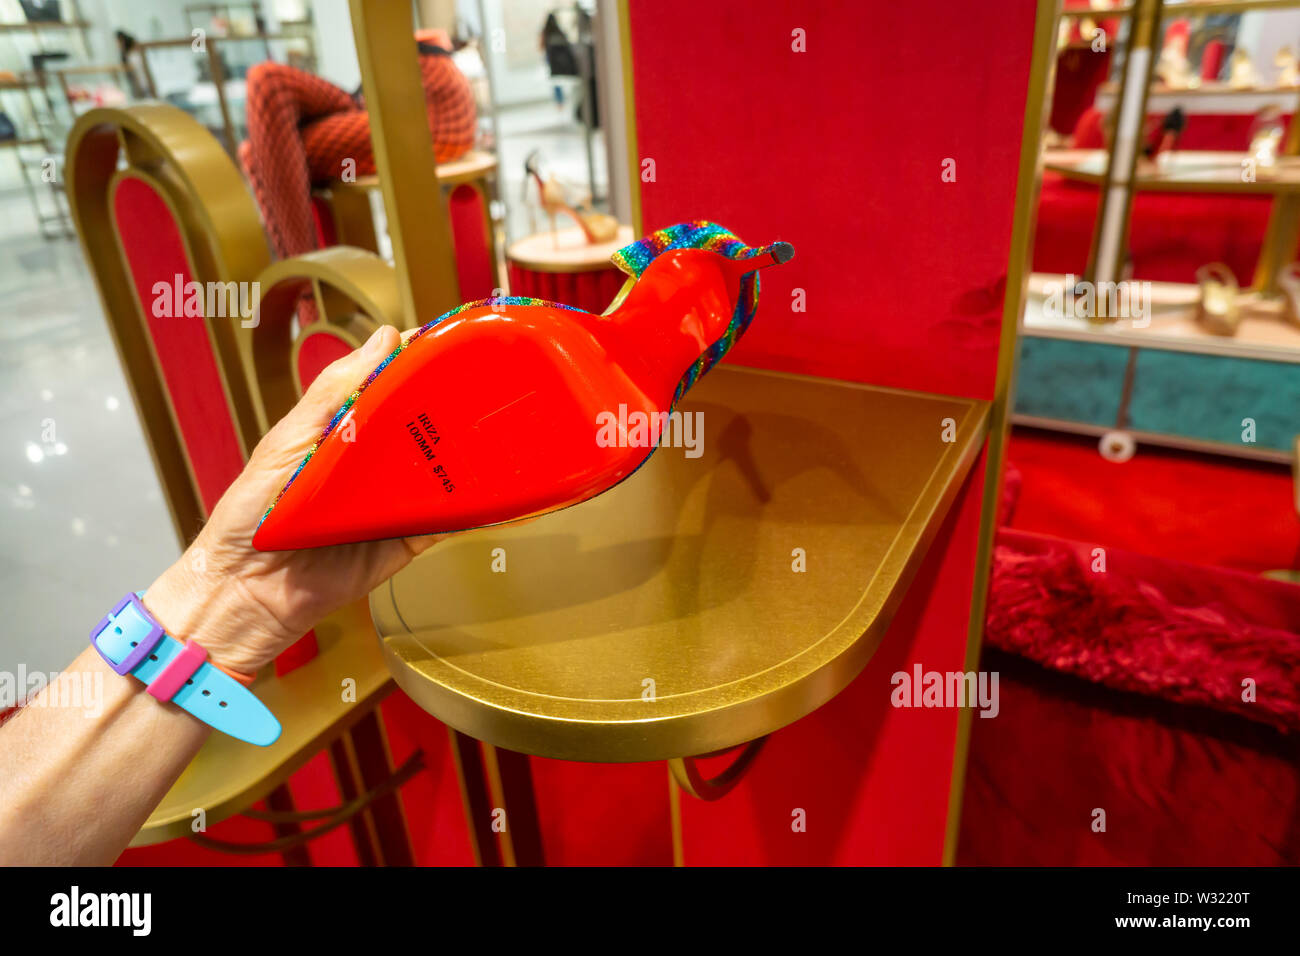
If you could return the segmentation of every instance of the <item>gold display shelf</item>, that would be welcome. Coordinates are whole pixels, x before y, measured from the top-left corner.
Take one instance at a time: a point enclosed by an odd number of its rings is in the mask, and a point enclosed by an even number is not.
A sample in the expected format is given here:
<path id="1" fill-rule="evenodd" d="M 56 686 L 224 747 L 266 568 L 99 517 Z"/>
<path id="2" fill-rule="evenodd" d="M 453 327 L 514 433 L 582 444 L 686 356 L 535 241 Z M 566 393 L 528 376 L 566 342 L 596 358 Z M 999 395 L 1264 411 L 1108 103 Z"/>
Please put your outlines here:
<path id="1" fill-rule="evenodd" d="M 1300 157 L 1280 157 L 1275 167 L 1261 167 L 1256 170 L 1256 182 L 1241 181 L 1242 161 L 1250 156 L 1245 152 L 1211 151 L 1174 151 L 1163 155 L 1154 169 L 1140 167 L 1133 184 L 1138 190 L 1269 194 L 1300 193 Z M 1109 151 L 1101 149 L 1052 149 L 1044 151 L 1044 168 L 1076 181 L 1100 185 L 1104 180 Z M 1123 179 L 1116 178 L 1112 185 L 1123 186 Z"/>
<path id="2" fill-rule="evenodd" d="M 254 746 L 214 732 L 131 842 L 131 846 L 143 846 L 190 835 L 194 810 L 203 808 L 208 826 L 237 813 L 268 794 L 346 729 L 371 711 L 393 686 L 381 658 L 364 601 L 359 601 L 324 620 L 315 630 L 319 655 L 283 677 L 262 677 L 252 689 L 281 722 L 282 736 L 270 747 Z M 344 680 L 356 681 L 355 702 L 344 702 Z"/>
<path id="3" fill-rule="evenodd" d="M 1300 328 L 1282 316 L 1282 302 L 1245 291 L 1239 297 L 1243 317 L 1235 336 L 1220 336 L 1204 331 L 1196 321 L 1200 290 L 1195 284 L 1151 282 L 1151 316 L 1145 320 L 1123 319 L 1102 323 L 1080 318 L 1049 315 L 1046 306 L 1050 292 L 1065 283 L 1065 276 L 1037 273 L 1031 275 L 1022 326 L 1024 333 L 1038 337 L 1063 339 L 1092 343 L 1198 353 L 1282 362 L 1300 363 Z"/>
<path id="4" fill-rule="evenodd" d="M 985 402 L 724 366 L 713 371 L 688 394 L 680 411 L 703 414 L 703 455 L 691 459 L 678 447 L 663 447 L 632 477 L 595 499 L 526 524 L 477 530 L 440 543 L 371 594 L 371 608 L 385 658 L 399 686 L 427 711 L 456 729 L 497 746 L 544 757 L 597 762 L 650 761 L 709 753 L 764 736 L 802 717 L 835 696 L 871 658 L 984 441 L 989 405 Z M 955 441 L 944 441 L 946 418 Z M 793 569 L 801 553 L 807 570 Z"/>

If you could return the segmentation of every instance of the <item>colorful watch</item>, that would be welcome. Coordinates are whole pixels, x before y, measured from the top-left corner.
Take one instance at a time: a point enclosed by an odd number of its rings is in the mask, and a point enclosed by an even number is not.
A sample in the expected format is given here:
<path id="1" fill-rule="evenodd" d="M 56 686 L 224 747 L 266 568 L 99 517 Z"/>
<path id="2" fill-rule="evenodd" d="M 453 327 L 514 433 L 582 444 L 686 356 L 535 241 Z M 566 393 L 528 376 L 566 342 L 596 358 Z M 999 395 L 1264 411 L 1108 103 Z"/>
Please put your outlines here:
<path id="1" fill-rule="evenodd" d="M 146 684 L 148 693 L 162 701 L 170 701 L 212 727 L 238 739 L 260 746 L 270 745 L 280 736 L 282 726 L 269 710 L 247 687 L 206 660 L 207 652 L 193 640 L 182 642 L 170 636 L 144 606 L 138 594 L 129 592 L 91 632 L 91 643 L 114 671 L 120 675 L 130 674 Z"/>

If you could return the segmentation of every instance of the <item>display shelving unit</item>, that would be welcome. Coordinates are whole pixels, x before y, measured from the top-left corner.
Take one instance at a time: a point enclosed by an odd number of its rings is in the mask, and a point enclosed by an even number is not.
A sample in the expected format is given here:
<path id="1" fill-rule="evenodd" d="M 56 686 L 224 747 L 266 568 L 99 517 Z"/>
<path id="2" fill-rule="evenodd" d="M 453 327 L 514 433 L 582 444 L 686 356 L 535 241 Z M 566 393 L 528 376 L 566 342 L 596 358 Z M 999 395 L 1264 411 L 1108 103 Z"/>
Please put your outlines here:
<path id="1" fill-rule="evenodd" d="M 50 84 L 56 77 L 55 70 L 43 64 L 34 66 L 29 62 L 0 63 L 17 78 L 14 82 L 0 83 L 0 108 L 9 114 L 18 130 L 17 137 L 0 143 L 0 149 L 12 155 L 33 208 L 41 235 L 48 239 L 73 237 L 73 228 L 59 177 L 48 183 L 42 175 L 42 168 L 47 159 L 61 154 L 63 138 L 71 124 L 71 115 L 64 122 L 60 108 L 65 98 L 51 94 Z M 87 32 L 92 24 L 81 16 L 76 0 L 63 0 L 67 19 L 0 23 L 0 37 L 8 40 L 5 46 L 18 50 L 20 39 L 30 39 L 29 48 L 21 51 L 21 56 L 54 52 L 47 43 L 75 38 L 84 58 L 89 58 L 90 46 Z M 49 209 L 41 201 L 48 185 Z M 16 101 L 23 109 L 10 111 Z M 21 94 L 18 99 L 4 94 Z"/>
<path id="2" fill-rule="evenodd" d="M 1164 154 L 1153 167 L 1137 163 L 1148 105 L 1155 96 L 1167 99 L 1255 94 L 1286 98 L 1294 111 L 1300 87 L 1230 88 L 1215 82 L 1189 89 L 1167 89 L 1152 76 L 1163 22 L 1168 17 L 1300 8 L 1296 0 L 1243 2 L 1167 2 L 1139 0 L 1121 7 L 1070 8 L 1063 16 L 1130 17 L 1130 46 L 1118 90 L 1117 113 L 1128 121 L 1114 132 L 1107 150 L 1044 150 L 1044 168 L 1073 181 L 1095 185 L 1101 192 L 1090 260 L 1079 277 L 1034 274 L 1022 323 L 1021 361 L 1015 420 L 1023 424 L 1101 436 L 1102 454 L 1124 457 L 1135 441 L 1277 461 L 1291 461 L 1300 418 L 1300 327 L 1288 318 L 1288 306 L 1276 287 L 1277 272 L 1294 257 L 1300 232 L 1300 124 L 1292 123 L 1275 167 L 1257 168 L 1253 181 L 1241 175 L 1247 152 L 1180 151 Z M 1048 308 L 1049 296 L 1074 277 L 1099 284 L 1124 283 L 1128 228 L 1135 193 L 1148 191 L 1251 194 L 1273 196 L 1269 224 L 1251 286 L 1238 297 L 1243 317 L 1235 336 L 1212 335 L 1197 323 L 1200 289 L 1192 283 L 1151 282 L 1149 315 L 1139 320 L 1072 318 Z"/>

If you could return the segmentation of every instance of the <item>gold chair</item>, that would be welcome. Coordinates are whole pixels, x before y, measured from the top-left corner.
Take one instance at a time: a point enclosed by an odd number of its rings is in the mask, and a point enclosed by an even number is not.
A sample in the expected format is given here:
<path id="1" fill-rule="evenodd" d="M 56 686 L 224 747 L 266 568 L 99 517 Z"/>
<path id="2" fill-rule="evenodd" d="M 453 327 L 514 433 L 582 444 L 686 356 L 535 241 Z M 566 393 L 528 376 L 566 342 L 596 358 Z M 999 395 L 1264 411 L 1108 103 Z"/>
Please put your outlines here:
<path id="1" fill-rule="evenodd" d="M 73 127 L 66 149 L 68 189 L 76 227 L 145 430 L 182 547 L 194 535 L 261 435 L 298 398 L 302 383 L 292 362 L 304 345 L 293 339 L 291 317 L 298 295 L 311 291 L 321 306 L 321 325 L 358 339 L 379 322 L 404 324 L 393 270 L 375 256 L 356 250 L 332 250 L 269 267 L 269 251 L 253 201 L 232 161 L 206 129 L 181 110 L 158 103 L 89 111 Z M 410 863 L 412 856 L 396 787 L 420 769 L 419 755 L 394 772 L 375 708 L 393 685 L 383 667 L 363 605 L 344 609 L 316 628 L 317 655 L 285 674 L 261 674 L 256 690 L 283 721 L 283 735 L 271 748 L 253 748 L 215 734 L 142 828 L 132 845 L 145 845 L 181 836 L 231 852 L 281 852 L 289 862 L 308 862 L 304 843 L 341 824 L 349 824 L 362 863 Z M 295 770 L 328 746 L 342 803 L 331 812 L 295 812 L 284 783 Z M 204 808 L 209 825 L 237 812 L 260 816 L 272 824 L 277 838 L 263 845 L 227 845 L 190 830 L 194 808 Z M 210 293 L 199 321 L 179 321 L 159 312 L 156 295 L 188 288 L 223 291 L 225 306 L 212 315 Z M 231 314 L 228 305 L 254 282 L 262 289 L 259 312 Z M 345 701 L 339 689 L 345 679 L 356 681 L 355 702 Z M 248 810 L 265 797 L 270 812 Z"/>

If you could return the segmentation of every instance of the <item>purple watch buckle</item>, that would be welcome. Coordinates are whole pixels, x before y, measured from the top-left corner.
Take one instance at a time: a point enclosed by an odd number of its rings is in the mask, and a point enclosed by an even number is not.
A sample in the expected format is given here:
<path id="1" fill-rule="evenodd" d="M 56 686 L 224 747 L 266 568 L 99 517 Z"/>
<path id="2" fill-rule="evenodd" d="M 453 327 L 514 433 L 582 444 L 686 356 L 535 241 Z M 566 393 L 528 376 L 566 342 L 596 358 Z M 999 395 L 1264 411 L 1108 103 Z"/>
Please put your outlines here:
<path id="1" fill-rule="evenodd" d="M 155 648 L 165 635 L 165 631 L 145 608 L 140 599 L 135 593 L 128 593 L 98 625 L 91 632 L 91 643 L 117 675 L 124 676 L 134 670 Z M 114 663 L 99 645 L 99 638 L 110 626 L 114 626 L 117 618 L 129 606 L 134 606 L 141 618 L 150 625 L 150 632 L 134 646 L 120 663 Z"/>

